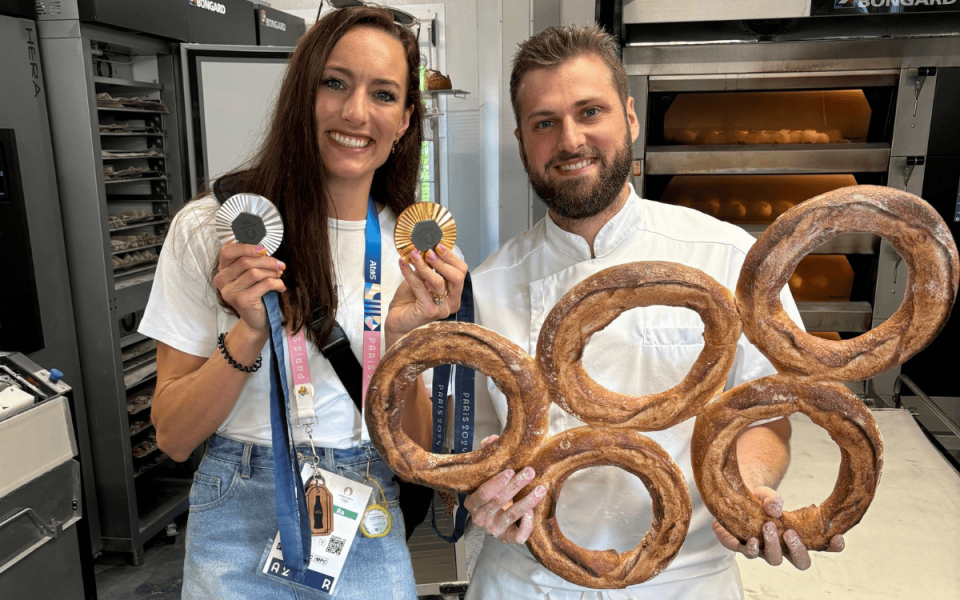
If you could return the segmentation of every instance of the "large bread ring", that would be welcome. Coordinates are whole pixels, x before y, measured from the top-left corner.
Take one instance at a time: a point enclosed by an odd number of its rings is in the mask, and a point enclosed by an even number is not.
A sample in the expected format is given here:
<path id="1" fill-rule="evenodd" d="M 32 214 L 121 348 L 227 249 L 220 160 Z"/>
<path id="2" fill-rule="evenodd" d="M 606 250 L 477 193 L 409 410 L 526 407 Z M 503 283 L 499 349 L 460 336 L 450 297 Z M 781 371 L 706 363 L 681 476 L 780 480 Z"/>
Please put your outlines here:
<path id="1" fill-rule="evenodd" d="M 880 477 L 883 458 L 882 439 L 875 420 L 861 400 L 840 383 L 816 381 L 785 374 L 779 374 L 744 383 L 723 394 L 697 417 L 692 442 L 692 462 L 696 484 L 707 507 L 722 526 L 744 544 L 753 536 L 763 545 L 762 525 L 769 520 L 776 524 L 784 553 L 789 552 L 781 538 L 786 530 L 794 529 L 809 550 L 825 551 L 834 535 L 844 533 L 859 522 L 872 500 Z M 745 489 L 736 458 L 736 438 L 752 422 L 786 415 L 801 411 L 827 431 L 840 448 L 841 462 L 837 482 L 832 493 L 822 504 L 784 512 L 780 518 L 770 518 L 757 499 Z"/>
<path id="2" fill-rule="evenodd" d="M 731 292 L 702 271 L 676 263 L 662 262 L 637 262 L 606 269 L 581 282 L 564 295 L 546 318 L 538 339 L 537 358 L 552 399 L 565 410 L 591 425 L 617 425 L 649 431 L 665 429 L 694 415 L 723 389 L 728 372 L 734 360 L 741 329 L 738 312 Z M 582 364 L 583 351 L 591 336 L 608 325 L 627 309 L 653 305 L 685 307 L 696 311 L 704 324 L 704 348 L 683 380 L 673 388 L 656 394 L 634 396 L 613 392 L 597 384 L 586 372 Z"/>
<path id="3" fill-rule="evenodd" d="M 404 336 L 383 356 L 368 386 L 364 413 L 371 441 L 397 475 L 406 480 L 449 492 L 470 492 L 504 469 L 513 466 L 521 468 L 527 464 L 547 433 L 549 403 L 535 362 L 526 352 L 505 338 L 480 326 L 466 323 L 440 322 L 418 328 Z M 506 425 L 498 440 L 477 451 L 461 454 L 435 454 L 425 451 L 402 431 L 401 422 L 404 403 L 411 386 L 425 369 L 444 364 L 459 364 L 475 369 L 492 378 L 507 398 L 508 412 Z"/>
<path id="4" fill-rule="evenodd" d="M 926 346 L 945 325 L 956 297 L 960 276 L 957 249 L 947 226 L 933 208 L 915 196 L 889 187 L 855 186 L 832 191 L 797 205 L 780 216 L 761 236 L 749 251 L 740 274 L 736 292 L 745 334 L 780 371 L 839 381 L 855 381 L 869 378 L 900 364 Z M 809 335 L 796 326 L 784 312 L 778 296 L 800 260 L 808 253 L 833 237 L 843 232 L 872 232 L 886 239 L 903 259 L 908 269 L 908 284 L 902 304 L 894 314 L 879 326 L 855 338 L 837 342 Z"/>
<path id="5" fill-rule="evenodd" d="M 547 487 L 547 495 L 534 509 L 534 526 L 527 545 L 534 557 L 552 572 L 575 584 L 593 588 L 624 588 L 651 579 L 664 570 L 678 553 L 684 541 L 690 523 L 691 501 L 683 474 L 667 453 L 651 439 L 631 430 L 620 428 L 595 429 L 591 427 L 578 427 L 553 436 L 534 458 L 531 464 L 538 476 L 517 497 L 523 497 L 539 485 Z M 651 494 L 654 514 L 650 528 L 638 546 L 631 551 L 619 553 L 612 549 L 601 551 L 587 550 L 571 542 L 559 529 L 555 512 L 556 504 L 565 480 L 577 470 L 604 465 L 618 466 L 639 477 Z"/>

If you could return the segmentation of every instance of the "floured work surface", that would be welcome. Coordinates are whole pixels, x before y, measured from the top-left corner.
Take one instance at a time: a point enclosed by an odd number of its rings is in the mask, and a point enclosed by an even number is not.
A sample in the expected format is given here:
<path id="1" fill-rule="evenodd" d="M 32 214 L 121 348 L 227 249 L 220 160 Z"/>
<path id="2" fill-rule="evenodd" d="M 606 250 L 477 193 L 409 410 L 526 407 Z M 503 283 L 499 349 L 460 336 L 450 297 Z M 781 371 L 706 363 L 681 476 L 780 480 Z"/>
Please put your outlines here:
<path id="1" fill-rule="evenodd" d="M 924 436 L 909 413 L 903 410 L 884 409 L 872 411 L 881 431 L 884 444 L 884 465 L 875 498 L 860 523 L 845 534 L 846 548 L 840 554 L 812 553 L 812 567 L 803 573 L 788 564 L 773 568 L 760 559 L 750 560 L 737 556 L 746 600 L 804 600 L 835 597 L 847 600 L 877 600 L 911 598 L 957 598 L 960 588 L 960 476 Z M 814 490 L 819 503 L 829 495 L 835 482 L 839 451 L 827 434 L 803 415 L 790 415 L 793 432 L 791 442 L 792 457 L 788 473 L 780 489 L 788 509 L 798 508 L 790 499 L 803 486 L 803 498 L 810 499 Z"/>

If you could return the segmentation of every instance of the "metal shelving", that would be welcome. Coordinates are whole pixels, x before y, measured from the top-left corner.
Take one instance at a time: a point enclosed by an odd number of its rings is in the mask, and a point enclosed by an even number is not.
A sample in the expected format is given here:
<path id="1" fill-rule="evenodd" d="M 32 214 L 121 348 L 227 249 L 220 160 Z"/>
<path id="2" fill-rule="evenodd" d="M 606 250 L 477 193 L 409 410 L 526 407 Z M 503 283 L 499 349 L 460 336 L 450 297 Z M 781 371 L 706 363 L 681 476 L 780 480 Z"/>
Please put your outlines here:
<path id="1" fill-rule="evenodd" d="M 160 40 L 73 21 L 48 21 L 41 30 L 50 80 L 51 120 L 60 181 L 64 181 L 61 194 L 82 365 L 85 375 L 85 396 L 90 399 L 90 424 L 104 549 L 129 554 L 134 565 L 142 562 L 143 544 L 186 508 L 192 472 L 189 467 L 175 465 L 157 448 L 149 411 L 156 379 L 156 345 L 135 331 L 149 296 L 157 260 L 171 217 L 184 200 L 180 153 L 176 55 L 177 46 Z"/>
<path id="2" fill-rule="evenodd" d="M 812 144 L 808 145 L 788 144 L 765 146 L 649 146 L 646 154 L 647 174 L 654 175 L 781 174 L 808 174 L 887 172 L 890 155 L 890 145 L 885 143 L 863 144 Z"/>

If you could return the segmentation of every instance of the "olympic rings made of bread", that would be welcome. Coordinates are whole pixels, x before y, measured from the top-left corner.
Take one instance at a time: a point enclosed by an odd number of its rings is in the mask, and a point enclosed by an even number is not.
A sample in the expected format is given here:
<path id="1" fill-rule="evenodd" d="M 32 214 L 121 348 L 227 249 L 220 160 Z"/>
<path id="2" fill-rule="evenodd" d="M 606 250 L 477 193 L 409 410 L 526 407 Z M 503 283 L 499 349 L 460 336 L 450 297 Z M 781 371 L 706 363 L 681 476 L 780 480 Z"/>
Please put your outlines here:
<path id="1" fill-rule="evenodd" d="M 691 501 L 683 473 L 669 455 L 654 441 L 632 430 L 624 428 L 596 428 L 585 426 L 564 431 L 554 436 L 543 446 L 530 463 L 538 475 L 518 496 L 523 497 L 540 484 L 547 488 L 547 495 L 534 510 L 534 526 L 527 545 L 534 557 L 551 571 L 572 582 L 592 588 L 624 588 L 653 578 L 665 569 L 680 550 L 689 527 L 691 512 Z M 652 498 L 653 516 L 651 526 L 637 547 L 630 551 L 619 553 L 611 549 L 599 551 L 585 549 L 571 542 L 559 528 L 556 516 L 556 504 L 565 480 L 577 470 L 606 465 L 617 466 L 633 474 L 642 480 Z"/>
<path id="2" fill-rule="evenodd" d="M 637 435 L 626 427 L 664 429 L 698 413 L 693 442 L 694 477 L 709 510 L 742 543 L 752 536 L 762 541 L 761 526 L 769 518 L 740 480 L 733 441 L 752 422 L 802 411 L 827 430 L 840 446 L 843 462 L 835 491 L 822 505 L 785 513 L 777 522 L 779 531 L 794 528 L 808 549 L 824 550 L 832 537 L 858 523 L 874 495 L 882 464 L 882 443 L 873 418 L 860 400 L 838 382 L 865 379 L 899 364 L 927 345 L 944 325 L 956 296 L 960 272 L 956 247 L 942 219 L 920 198 L 888 188 L 858 186 L 827 193 L 792 208 L 771 225 L 748 253 L 737 286 L 737 305 L 730 304 L 729 293 L 715 293 L 716 282 L 697 270 L 668 263 L 622 265 L 601 272 L 575 286 L 547 318 L 538 343 L 538 363 L 517 346 L 483 327 L 456 323 L 435 324 L 410 332 L 384 356 L 368 389 L 366 419 L 372 441 L 398 476 L 442 490 L 468 493 L 503 469 L 533 465 L 539 475 L 530 485 L 545 485 L 552 501 L 540 502 L 528 546 L 545 566 L 575 584 L 600 587 L 624 587 L 654 576 L 671 561 L 686 532 L 690 516 L 665 510 L 664 521 L 646 535 L 659 545 L 663 531 L 671 532 L 664 553 L 627 552 L 593 552 L 575 546 L 557 530 L 552 508 L 564 480 L 576 470 L 602 464 L 621 466 L 644 480 L 655 503 L 680 494 L 666 479 L 655 479 L 635 462 L 642 453 L 650 465 L 648 445 L 622 437 Z M 845 231 L 871 231 L 888 240 L 907 263 L 910 282 L 902 306 L 886 323 L 853 340 L 830 342 L 804 334 L 783 312 L 778 296 L 800 259 L 822 243 Z M 629 308 L 654 304 L 684 306 L 697 310 L 705 324 L 705 340 L 725 367 L 704 369 L 704 385 L 682 384 L 654 398 L 615 394 L 599 387 L 578 365 L 587 339 Z M 466 365 L 491 377 L 508 399 L 508 416 L 501 439 L 474 453 L 435 456 L 420 449 L 400 428 L 403 400 L 419 373 L 433 366 L 452 363 Z M 747 336 L 782 373 L 736 387 L 704 409 L 702 396 L 723 382 L 730 365 L 725 353 L 739 335 L 739 320 Z M 549 405 L 552 399 L 599 428 L 565 431 L 546 441 Z M 657 404 L 673 418 L 647 418 L 648 405 Z M 612 437 L 632 448 L 616 455 Z M 657 485 L 667 486 L 671 491 L 658 497 Z M 697 299 L 684 298 L 684 288 Z"/>
<path id="3" fill-rule="evenodd" d="M 650 261 L 632 263 L 606 269 L 582 281 L 565 294 L 548 315 L 540 331 L 537 348 L 537 359 L 552 399 L 566 411 L 591 425 L 616 425 L 650 431 L 666 429 L 695 415 L 723 390 L 728 372 L 733 363 L 741 330 L 738 312 L 731 292 L 702 271 L 676 263 Z M 704 347 L 694 364 L 680 383 L 671 389 L 656 394 L 634 396 L 613 392 L 596 383 L 586 372 L 582 363 L 583 351 L 591 336 L 607 326 L 626 310 L 653 305 L 685 307 L 697 311 L 704 325 Z"/>
<path id="4" fill-rule="evenodd" d="M 914 195 L 888 187 L 862 185 L 834 190 L 794 206 L 778 218 L 761 236 L 748 253 L 739 277 L 736 295 L 746 336 L 780 371 L 838 381 L 856 381 L 870 378 L 902 363 L 927 345 L 945 325 L 957 295 L 960 270 L 956 245 L 945 223 L 931 206 Z M 896 312 L 879 326 L 855 338 L 836 342 L 806 334 L 784 312 L 779 296 L 800 259 L 823 243 L 844 232 L 872 232 L 886 239 L 903 259 L 908 269 L 908 282 L 904 299 Z"/>
<path id="5" fill-rule="evenodd" d="M 782 537 L 786 529 L 794 529 L 809 550 L 826 550 L 833 535 L 844 533 L 859 522 L 872 500 L 880 478 L 883 459 L 882 439 L 875 420 L 862 401 L 841 383 L 820 381 L 786 374 L 777 374 L 742 384 L 723 394 L 697 417 L 692 442 L 692 462 L 696 484 L 707 507 L 725 529 L 746 545 L 748 538 L 757 538 L 763 546 L 762 525 L 770 520 L 776 524 L 784 553 L 788 552 Z M 841 449 L 841 462 L 837 482 L 831 494 L 822 504 L 784 512 L 780 518 L 770 518 L 760 503 L 746 490 L 739 470 L 735 448 L 738 435 L 752 422 L 789 415 L 800 411 L 827 431 Z"/>
<path id="6" fill-rule="evenodd" d="M 526 466 L 547 434 L 549 403 L 537 364 L 523 349 L 490 330 L 470 323 L 438 322 L 416 329 L 403 337 L 383 356 L 369 384 L 365 404 L 366 421 L 371 440 L 393 471 L 403 479 L 444 491 L 463 493 L 474 491 L 478 486 L 506 468 Z M 433 454 L 423 449 L 402 431 L 401 422 L 404 403 L 411 386 L 422 372 L 435 366 L 454 363 L 463 365 L 481 372 L 494 380 L 508 400 L 507 423 L 499 439 L 479 450 L 463 454 Z"/>

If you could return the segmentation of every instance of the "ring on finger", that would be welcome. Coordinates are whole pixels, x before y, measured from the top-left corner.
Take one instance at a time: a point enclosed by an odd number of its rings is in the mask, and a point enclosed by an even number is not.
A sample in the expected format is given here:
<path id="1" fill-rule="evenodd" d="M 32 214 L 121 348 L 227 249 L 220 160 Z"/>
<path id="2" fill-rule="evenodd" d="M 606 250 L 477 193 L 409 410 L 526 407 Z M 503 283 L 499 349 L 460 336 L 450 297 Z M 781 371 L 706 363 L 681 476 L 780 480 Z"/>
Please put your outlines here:
<path id="1" fill-rule="evenodd" d="M 431 295 L 436 305 L 441 306 L 443 305 L 446 299 L 449 295 L 449 291 L 445 289 L 441 294 L 433 294 L 431 291 Z"/>

